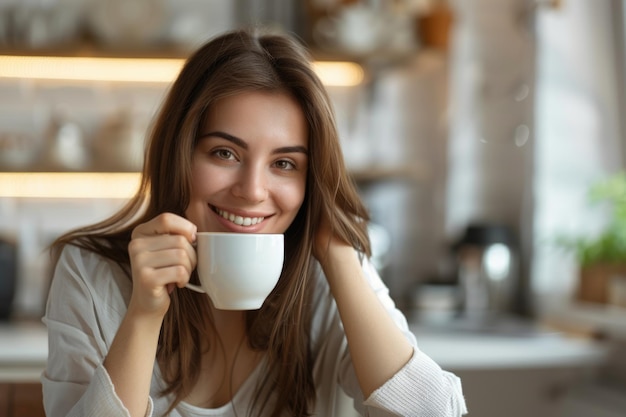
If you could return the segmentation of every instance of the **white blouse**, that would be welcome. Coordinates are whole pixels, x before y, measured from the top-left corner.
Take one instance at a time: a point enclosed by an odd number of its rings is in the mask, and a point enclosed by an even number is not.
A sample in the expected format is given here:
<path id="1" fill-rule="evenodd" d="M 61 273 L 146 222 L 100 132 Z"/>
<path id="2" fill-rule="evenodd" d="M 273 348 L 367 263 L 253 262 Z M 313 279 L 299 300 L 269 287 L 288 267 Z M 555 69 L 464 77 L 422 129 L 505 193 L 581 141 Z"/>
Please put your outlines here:
<path id="1" fill-rule="evenodd" d="M 49 295 L 44 322 L 47 326 L 49 338 L 49 357 L 42 378 L 45 411 L 48 417 L 105 417 L 129 415 L 116 393 L 103 362 L 127 309 L 132 289 L 132 283 L 119 265 L 90 251 L 67 245 L 63 251 L 56 268 Z M 459 378 L 443 370 L 417 347 L 415 336 L 409 331 L 405 317 L 395 306 L 385 286 L 372 264 L 366 260 L 363 265 L 365 275 L 381 302 L 415 349 L 412 358 L 402 369 L 366 399 L 362 395 L 352 365 L 345 335 L 335 303 L 320 267 L 318 271 L 313 302 L 314 309 L 311 340 L 314 359 L 313 376 L 317 394 L 314 416 L 335 417 L 336 395 L 339 387 L 354 400 L 354 407 L 363 416 L 381 417 L 385 416 L 456 417 L 467 412 Z M 230 403 L 215 409 L 200 408 L 182 402 L 168 415 L 174 417 L 246 417 L 265 362 L 261 361 L 238 391 Z M 146 416 L 163 416 L 173 398 L 159 395 L 165 385 L 155 361 Z"/>

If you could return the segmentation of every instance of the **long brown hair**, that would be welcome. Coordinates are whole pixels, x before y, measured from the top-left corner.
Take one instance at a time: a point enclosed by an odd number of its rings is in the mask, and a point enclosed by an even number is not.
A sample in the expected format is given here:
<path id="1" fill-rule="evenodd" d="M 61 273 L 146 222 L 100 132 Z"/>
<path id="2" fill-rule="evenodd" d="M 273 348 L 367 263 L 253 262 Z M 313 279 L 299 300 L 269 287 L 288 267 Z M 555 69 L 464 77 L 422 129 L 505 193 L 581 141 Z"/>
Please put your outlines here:
<path id="1" fill-rule="evenodd" d="M 191 160 L 199 130 L 208 108 L 219 98 L 251 90 L 277 91 L 289 94 L 300 104 L 308 124 L 309 168 L 304 202 L 293 222 L 285 233 L 285 264 L 279 282 L 260 310 L 246 312 L 246 330 L 249 344 L 254 349 L 267 352 L 268 371 L 261 391 L 257 391 L 258 410 L 264 410 L 270 395 L 275 395 L 276 401 L 271 415 L 276 416 L 285 411 L 294 416 L 311 415 L 315 399 L 309 336 L 312 306 L 311 302 L 313 266 L 312 242 L 321 218 L 328 218 L 335 233 L 367 257 L 371 254 L 366 225 L 368 214 L 345 168 L 330 100 L 310 64 L 310 57 L 299 42 L 283 34 L 265 33 L 257 29 L 231 31 L 207 43 L 190 56 L 170 90 L 151 129 L 139 191 L 123 209 L 105 221 L 67 233 L 56 241 L 53 247 L 57 255 L 66 243 L 86 248 L 126 266 L 130 263 L 127 248 L 133 228 L 163 212 L 170 212 L 183 216 L 189 203 L 191 182 Z M 170 308 L 165 316 L 156 357 L 168 387 L 163 394 L 173 394 L 174 398 L 170 410 L 186 397 L 198 380 L 202 342 L 213 324 L 206 296 L 183 290 L 172 292 Z"/>

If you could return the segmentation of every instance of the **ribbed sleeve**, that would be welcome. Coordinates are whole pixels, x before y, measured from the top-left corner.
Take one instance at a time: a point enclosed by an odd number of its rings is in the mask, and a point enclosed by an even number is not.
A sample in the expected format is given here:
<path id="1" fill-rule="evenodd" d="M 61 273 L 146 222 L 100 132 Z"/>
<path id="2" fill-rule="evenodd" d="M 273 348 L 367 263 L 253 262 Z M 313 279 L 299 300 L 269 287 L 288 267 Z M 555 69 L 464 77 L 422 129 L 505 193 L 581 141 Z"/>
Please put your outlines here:
<path id="1" fill-rule="evenodd" d="M 465 402 L 463 397 L 460 379 L 454 375 L 441 369 L 436 363 L 425 354 L 416 348 L 412 357 L 405 366 L 382 386 L 372 393 L 365 402 L 366 406 L 386 411 L 383 415 L 390 413 L 405 417 L 439 417 L 446 416 L 455 417 L 467 413 Z M 370 416 L 377 416 L 376 412 L 372 409 Z"/>

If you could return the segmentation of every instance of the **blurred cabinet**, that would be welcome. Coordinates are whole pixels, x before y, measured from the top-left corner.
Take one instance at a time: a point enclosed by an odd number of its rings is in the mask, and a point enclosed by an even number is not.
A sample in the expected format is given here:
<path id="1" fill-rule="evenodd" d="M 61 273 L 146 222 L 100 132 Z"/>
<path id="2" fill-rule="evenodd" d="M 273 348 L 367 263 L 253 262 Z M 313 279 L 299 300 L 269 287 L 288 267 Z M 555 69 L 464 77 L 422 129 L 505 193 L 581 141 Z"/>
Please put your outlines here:
<path id="1" fill-rule="evenodd" d="M 0 416 L 13 417 L 45 417 L 43 405 L 42 388 L 40 383 L 0 383 Z"/>
<path id="2" fill-rule="evenodd" d="M 0 384 L 0 414 L 4 415 L 8 415 L 7 411 L 9 407 L 10 402 L 9 398 L 10 394 L 10 389 L 8 384 Z"/>

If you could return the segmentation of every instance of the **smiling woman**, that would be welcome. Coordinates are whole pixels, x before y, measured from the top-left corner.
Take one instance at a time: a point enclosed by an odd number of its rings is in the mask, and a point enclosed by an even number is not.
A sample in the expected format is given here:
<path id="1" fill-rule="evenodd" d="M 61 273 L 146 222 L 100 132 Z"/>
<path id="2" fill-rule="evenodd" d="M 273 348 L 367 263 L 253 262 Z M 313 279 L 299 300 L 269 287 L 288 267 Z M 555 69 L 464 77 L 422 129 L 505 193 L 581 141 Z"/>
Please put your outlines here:
<path id="1" fill-rule="evenodd" d="M 307 155 L 308 137 L 305 117 L 298 103 L 288 94 L 257 92 L 238 94 L 220 99 L 209 110 L 193 155 L 192 166 L 192 195 L 185 215 L 202 231 L 265 233 L 284 233 L 295 217 L 304 199 L 308 161 Z M 245 115 L 245 123 L 241 122 L 241 115 Z"/>
<path id="2" fill-rule="evenodd" d="M 141 416 L 335 416 L 337 391 L 341 389 L 354 399 L 354 407 L 361 415 L 378 416 L 405 415 L 459 416 L 466 411 L 459 378 L 444 371 L 421 350 L 372 263 L 368 226 L 369 215 L 345 169 L 332 108 L 323 85 L 313 69 L 309 55 L 298 42 L 285 35 L 240 30 L 219 36 L 198 49 L 186 62 L 157 115 L 150 137 L 139 189 L 123 209 L 105 221 L 67 233 L 53 244 L 56 266 L 44 319 L 49 333 L 49 360 L 42 378 L 47 416 L 120 415 Z M 271 233 L 284 235 L 284 261 L 279 281 L 258 310 L 223 310 L 207 296 L 185 288 L 190 281 L 197 282 L 197 237 L 199 232 Z"/>

